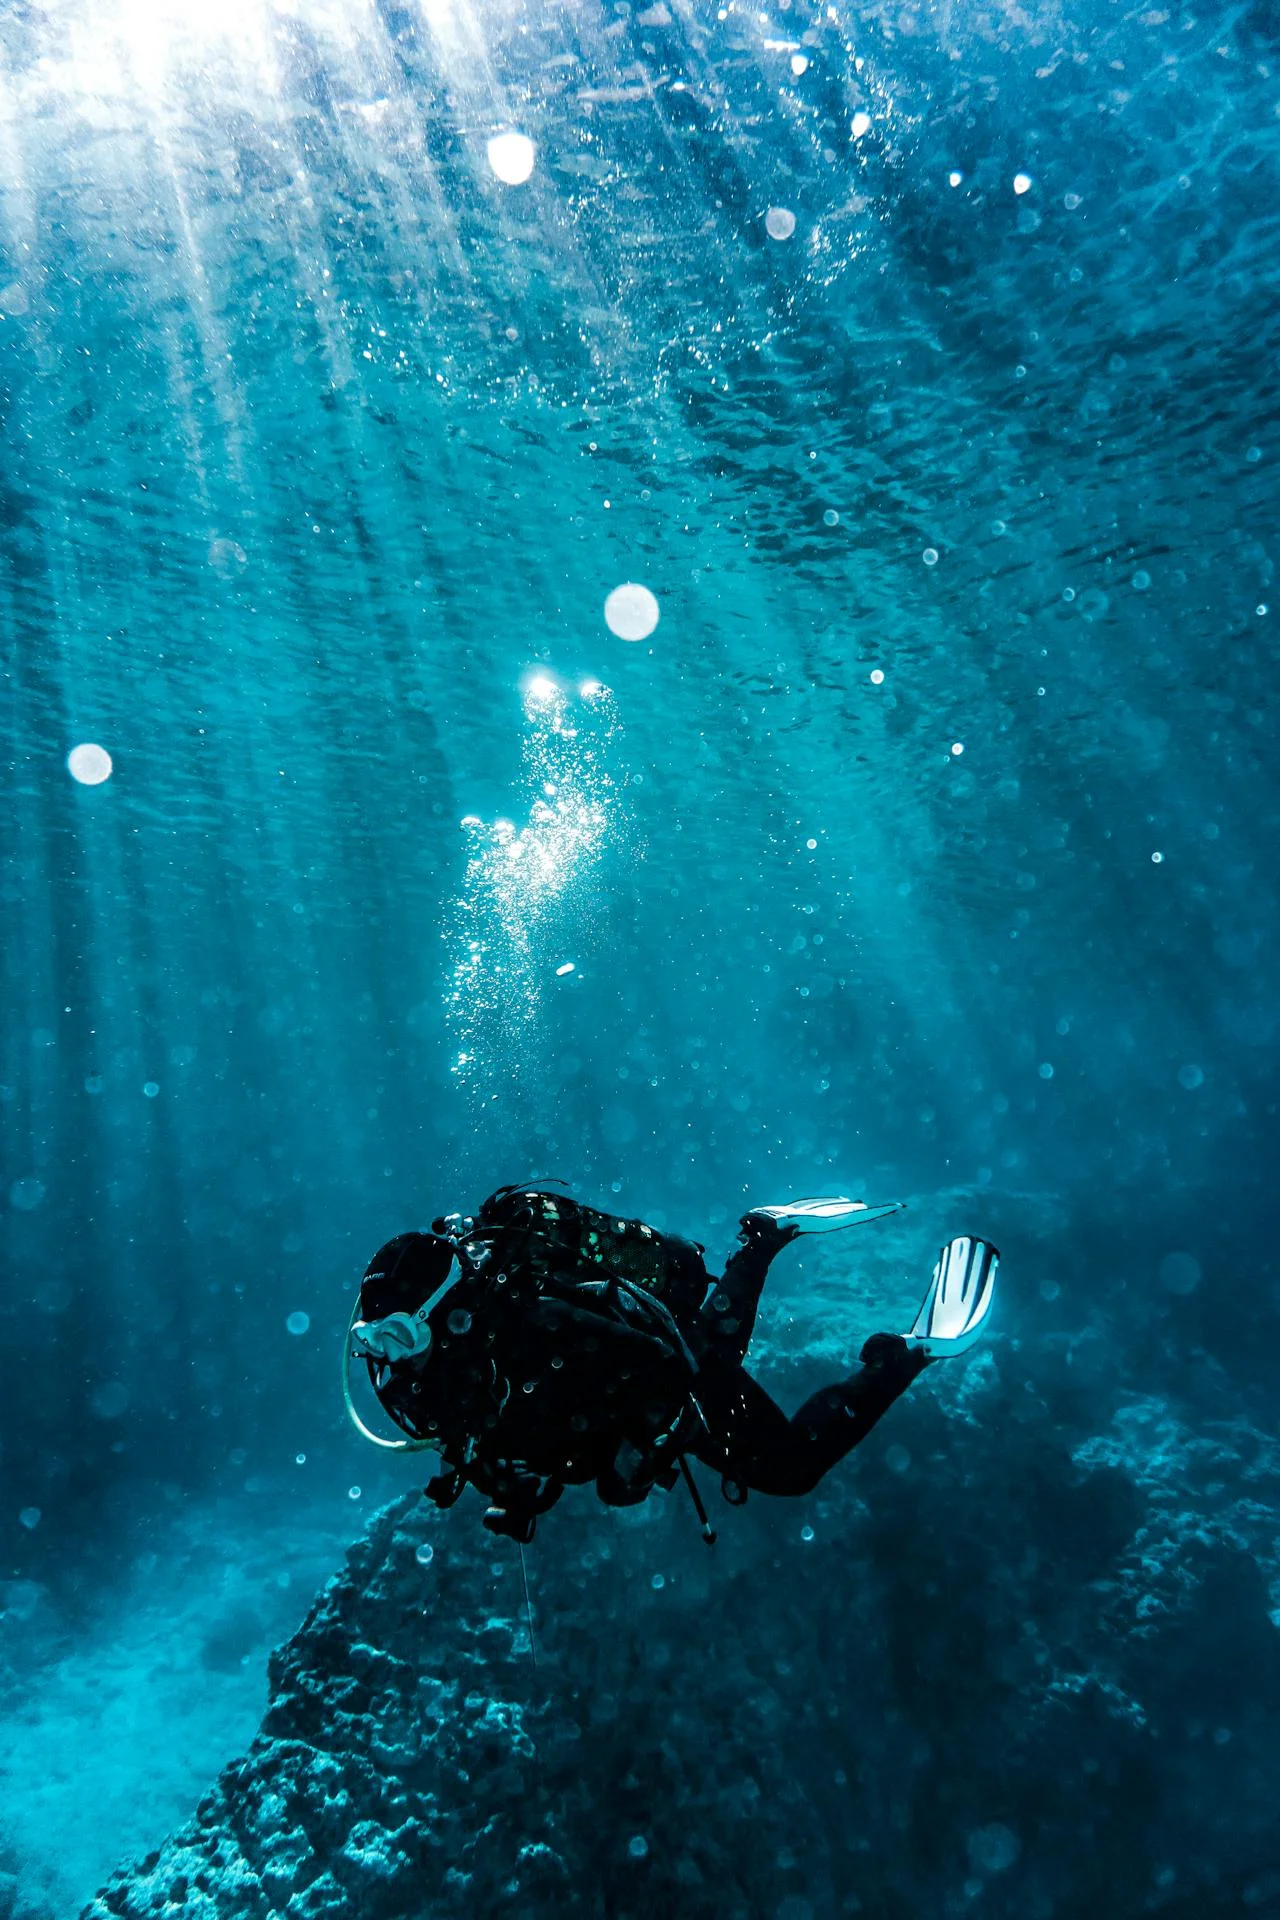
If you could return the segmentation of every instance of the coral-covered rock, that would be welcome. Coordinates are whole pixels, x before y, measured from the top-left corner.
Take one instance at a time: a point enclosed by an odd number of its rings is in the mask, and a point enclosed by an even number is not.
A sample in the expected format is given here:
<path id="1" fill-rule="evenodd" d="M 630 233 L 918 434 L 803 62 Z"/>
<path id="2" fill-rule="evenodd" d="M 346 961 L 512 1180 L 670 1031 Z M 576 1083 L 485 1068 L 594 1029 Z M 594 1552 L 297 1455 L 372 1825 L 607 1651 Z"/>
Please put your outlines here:
<path id="1" fill-rule="evenodd" d="M 753 1501 L 709 1554 L 677 1501 L 614 1514 L 574 1496 L 544 1522 L 527 1562 L 537 1619 L 536 1665 L 526 1632 L 519 1557 L 480 1535 L 468 1505 L 442 1517 L 407 1496 L 379 1515 L 270 1666 L 270 1702 L 259 1737 L 158 1855 L 115 1878 L 86 1911 L 86 1920 L 165 1914 L 193 1920 L 415 1920 L 422 1914 L 781 1916 L 786 1920 L 973 1912 L 1015 1920 L 1265 1910 L 1275 1866 L 1269 1768 L 1280 1642 L 1273 1622 L 1275 1450 L 1239 1418 L 1197 1431 L 1162 1401 L 1115 1394 L 1104 1430 L 1089 1435 L 1061 1413 L 1074 1404 L 1064 1356 L 1046 1350 L 1038 1379 L 1018 1380 L 1008 1351 L 918 1396 L 894 1427 L 804 1505 Z"/>

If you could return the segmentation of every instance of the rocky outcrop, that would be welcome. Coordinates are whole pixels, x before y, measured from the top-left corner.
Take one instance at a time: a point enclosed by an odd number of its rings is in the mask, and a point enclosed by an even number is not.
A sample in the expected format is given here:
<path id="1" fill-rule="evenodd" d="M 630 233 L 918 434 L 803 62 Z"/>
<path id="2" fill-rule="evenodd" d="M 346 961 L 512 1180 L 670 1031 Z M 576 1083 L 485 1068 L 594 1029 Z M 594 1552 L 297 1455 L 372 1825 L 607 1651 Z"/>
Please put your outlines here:
<path id="1" fill-rule="evenodd" d="M 675 1914 L 746 1920 L 974 1913 L 1027 1920 L 1162 1913 L 1182 1919 L 1280 1911 L 1271 1779 L 1280 1643 L 1274 1621 L 1276 1449 L 1241 1419 L 1195 1427 L 1163 1400 L 1115 1392 L 1101 1432 L 1079 1426 L 1077 1380 L 1085 1359 L 1060 1342 L 1024 1381 L 1010 1350 L 925 1388 L 810 1502 L 752 1504 L 723 1518 L 721 1544 L 708 1552 L 678 1497 L 621 1515 L 572 1497 L 544 1521 L 527 1561 L 537 1624 L 537 1665 L 531 1656 L 516 1549 L 487 1540 L 469 1503 L 442 1517 L 409 1496 L 379 1514 L 271 1667 L 270 1709 L 248 1754 L 226 1769 L 182 1832 L 100 1892 L 84 1919 L 419 1920 L 419 1916 Z"/>

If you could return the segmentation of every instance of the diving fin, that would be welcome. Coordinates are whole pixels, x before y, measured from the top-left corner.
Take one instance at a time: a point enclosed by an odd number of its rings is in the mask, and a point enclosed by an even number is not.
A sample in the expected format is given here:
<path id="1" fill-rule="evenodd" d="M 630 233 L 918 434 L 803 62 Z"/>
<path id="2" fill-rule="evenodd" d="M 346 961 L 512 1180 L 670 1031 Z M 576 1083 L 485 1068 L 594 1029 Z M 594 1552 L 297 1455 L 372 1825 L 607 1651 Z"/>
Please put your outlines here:
<path id="1" fill-rule="evenodd" d="M 896 1201 L 872 1205 L 845 1197 L 815 1197 L 777 1205 L 753 1207 L 744 1217 L 744 1225 L 756 1218 L 768 1218 L 780 1229 L 792 1228 L 798 1234 L 824 1233 L 846 1229 L 862 1222 L 884 1218 L 902 1209 L 906 1203 Z"/>
<path id="2" fill-rule="evenodd" d="M 931 1284 L 907 1338 L 907 1346 L 932 1358 L 952 1357 L 966 1351 L 982 1335 L 992 1303 L 999 1252 L 992 1244 L 975 1237 L 958 1236 L 941 1249 Z"/>

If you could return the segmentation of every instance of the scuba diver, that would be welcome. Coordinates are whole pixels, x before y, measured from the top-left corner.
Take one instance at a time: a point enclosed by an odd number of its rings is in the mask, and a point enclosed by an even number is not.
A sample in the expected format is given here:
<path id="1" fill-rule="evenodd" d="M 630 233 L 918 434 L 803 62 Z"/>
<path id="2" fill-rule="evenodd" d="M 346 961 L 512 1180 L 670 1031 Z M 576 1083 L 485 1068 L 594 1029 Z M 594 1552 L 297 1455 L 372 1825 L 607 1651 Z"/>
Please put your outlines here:
<path id="1" fill-rule="evenodd" d="M 839 1230 L 898 1211 L 900 1202 L 871 1206 L 841 1197 L 753 1208 L 742 1217 L 738 1247 L 718 1280 L 706 1271 L 702 1246 L 531 1185 L 502 1187 L 472 1216 L 435 1219 L 430 1232 L 404 1232 L 378 1250 L 363 1277 L 343 1351 L 343 1390 L 348 1413 L 364 1438 L 397 1450 L 435 1449 L 445 1468 L 424 1490 L 439 1507 L 450 1507 L 471 1484 L 489 1499 L 484 1526 L 524 1544 L 567 1485 L 592 1482 L 608 1505 L 633 1505 L 684 1476 L 709 1542 L 714 1538 L 689 1467 L 689 1456 L 719 1473 L 725 1499 L 741 1505 L 751 1490 L 774 1495 L 805 1495 L 863 1438 L 931 1361 L 963 1352 L 980 1336 L 991 1305 L 999 1252 L 981 1238 L 959 1236 L 942 1249 L 923 1305 L 907 1334 L 874 1332 L 862 1347 L 857 1371 L 814 1394 L 789 1418 L 743 1366 L 772 1258 L 798 1235 Z M 351 1366 L 363 1359 L 373 1391 L 404 1437 L 383 1439 L 359 1418 L 351 1393 Z"/>

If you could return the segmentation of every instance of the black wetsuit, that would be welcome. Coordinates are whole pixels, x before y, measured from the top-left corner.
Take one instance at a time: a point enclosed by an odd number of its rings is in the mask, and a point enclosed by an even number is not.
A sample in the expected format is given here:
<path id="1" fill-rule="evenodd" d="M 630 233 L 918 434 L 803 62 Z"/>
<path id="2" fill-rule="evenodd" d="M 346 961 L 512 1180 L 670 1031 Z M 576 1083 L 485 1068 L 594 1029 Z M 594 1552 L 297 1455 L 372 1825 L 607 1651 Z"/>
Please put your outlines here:
<path id="1" fill-rule="evenodd" d="M 897 1335 L 874 1334 L 864 1345 L 859 1368 L 844 1381 L 819 1390 L 789 1417 L 742 1365 L 753 1331 L 759 1300 L 772 1258 L 790 1236 L 749 1232 L 697 1317 L 695 1332 L 701 1346 L 695 1392 L 707 1425 L 703 1432 L 690 1437 L 688 1452 L 718 1470 L 732 1486 L 777 1495 L 807 1494 L 861 1440 L 929 1362 Z"/>
<path id="2" fill-rule="evenodd" d="M 866 1343 L 856 1372 L 813 1395 L 789 1418 L 743 1366 L 769 1264 L 792 1234 L 752 1222 L 718 1282 L 706 1272 L 699 1247 L 663 1234 L 663 1245 L 678 1261 L 679 1286 L 670 1311 L 682 1342 L 664 1336 L 641 1307 L 622 1321 L 522 1285 L 518 1270 L 504 1276 L 503 1306 L 487 1291 L 483 1311 L 469 1315 L 452 1292 L 433 1313 L 434 1348 L 412 1384 L 413 1408 L 434 1414 L 425 1431 L 440 1434 L 450 1468 L 427 1489 L 433 1498 L 448 1505 L 469 1481 L 491 1497 L 490 1528 L 528 1539 L 536 1515 L 555 1502 L 565 1484 L 593 1482 L 609 1504 L 629 1504 L 674 1481 L 679 1454 L 689 1455 L 719 1472 L 728 1498 L 743 1499 L 750 1490 L 776 1495 L 805 1494 L 862 1439 L 928 1362 L 896 1335 L 874 1334 Z"/>

